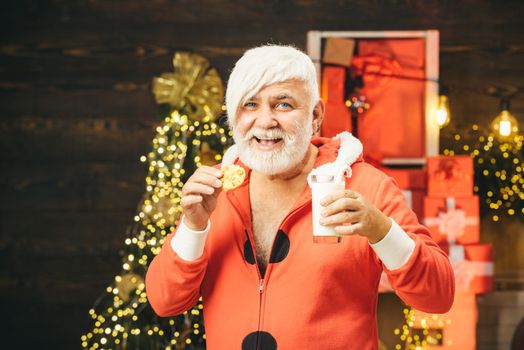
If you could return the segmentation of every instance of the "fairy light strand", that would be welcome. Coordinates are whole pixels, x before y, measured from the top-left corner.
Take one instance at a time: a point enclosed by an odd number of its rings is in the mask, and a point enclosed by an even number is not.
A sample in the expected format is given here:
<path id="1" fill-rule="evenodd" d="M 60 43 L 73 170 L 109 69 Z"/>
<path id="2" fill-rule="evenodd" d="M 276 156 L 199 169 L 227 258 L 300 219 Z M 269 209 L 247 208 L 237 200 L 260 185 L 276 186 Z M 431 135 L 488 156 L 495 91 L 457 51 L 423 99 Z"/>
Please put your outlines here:
<path id="1" fill-rule="evenodd" d="M 159 253 L 167 235 L 174 230 L 181 213 L 180 200 L 183 183 L 196 168 L 202 165 L 212 165 L 219 162 L 224 151 L 231 143 L 231 132 L 213 121 L 210 115 L 196 122 L 175 110 L 163 120 L 163 124 L 157 127 L 151 150 L 148 154 L 140 156 L 140 161 L 146 166 L 145 191 L 136 213 L 129 233 L 124 243 L 121 271 L 89 310 L 89 314 L 93 323 L 91 329 L 81 336 L 81 347 L 86 350 L 155 348 L 156 349 L 183 349 L 190 345 L 205 345 L 205 334 L 202 315 L 203 307 L 200 299 L 195 307 L 182 315 L 170 318 L 160 318 L 155 315 L 148 303 L 145 287 L 145 275 L 147 267 L 155 255 Z"/>
<path id="2" fill-rule="evenodd" d="M 524 221 L 524 161 L 522 151 L 524 136 L 517 134 L 509 139 L 501 139 L 494 133 L 489 133 L 475 124 L 466 130 L 449 134 L 446 141 L 447 147 L 443 150 L 443 154 L 451 156 L 461 154 L 468 154 L 474 159 L 475 175 L 475 181 L 474 192 L 480 196 L 481 213 L 490 217 L 492 221 L 497 222 L 505 216 L 516 216 Z"/>

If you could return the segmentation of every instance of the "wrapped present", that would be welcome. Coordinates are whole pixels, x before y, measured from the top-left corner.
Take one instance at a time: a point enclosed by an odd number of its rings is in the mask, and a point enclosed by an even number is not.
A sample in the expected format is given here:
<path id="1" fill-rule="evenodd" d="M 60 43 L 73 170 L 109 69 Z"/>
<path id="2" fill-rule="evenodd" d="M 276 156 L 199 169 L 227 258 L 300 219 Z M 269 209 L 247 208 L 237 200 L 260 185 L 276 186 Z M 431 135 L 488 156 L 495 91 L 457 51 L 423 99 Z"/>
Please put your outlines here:
<path id="1" fill-rule="evenodd" d="M 481 294 L 493 291 L 494 264 L 493 260 L 492 245 L 488 244 L 451 245 L 444 243 L 441 246 L 448 255 L 454 271 L 456 291 L 463 294 Z M 385 273 L 382 272 L 379 284 L 379 291 L 381 293 L 394 291 L 389 282 Z"/>
<path id="2" fill-rule="evenodd" d="M 340 65 L 350 67 L 355 46 L 355 40 L 351 39 L 339 38 L 327 38 L 326 43 L 323 55 L 323 63 Z"/>
<path id="3" fill-rule="evenodd" d="M 477 294 L 486 293 L 493 290 L 493 284 L 494 268 L 492 248 L 492 244 L 482 244 L 452 245 L 442 244 L 443 250 L 447 252 L 454 269 L 455 277 L 456 289 L 463 292 L 467 292 Z"/>
<path id="4" fill-rule="evenodd" d="M 394 168 L 380 167 L 381 170 L 395 179 L 399 187 L 403 192 L 407 202 L 411 209 L 413 210 L 420 220 L 423 218 L 423 211 L 424 199 L 426 191 L 426 173 L 423 169 L 417 168 L 400 168 L 396 169 Z"/>
<path id="5" fill-rule="evenodd" d="M 351 131 L 351 115 L 345 104 L 344 95 L 344 89 L 346 70 L 341 67 L 334 67 L 328 66 L 323 68 L 322 83 L 322 97 L 326 104 L 324 118 L 322 125 L 322 136 L 331 138 L 344 131 Z"/>
<path id="6" fill-rule="evenodd" d="M 472 350 L 476 350 L 476 339 L 478 315 L 478 309 L 476 301 L 475 294 L 456 291 L 452 308 L 447 313 L 441 314 L 432 314 L 423 312 L 418 310 L 414 310 L 412 319 L 413 325 L 411 331 L 412 338 L 417 334 L 419 338 L 426 340 L 426 345 L 423 349 L 451 349 Z"/>
<path id="7" fill-rule="evenodd" d="M 478 243 L 480 238 L 479 215 L 479 201 L 478 196 L 470 196 L 466 197 L 448 197 L 444 198 L 436 197 L 424 197 L 424 217 L 422 221 L 424 225 L 428 227 L 434 240 L 439 244 L 465 244 Z"/>
<path id="8" fill-rule="evenodd" d="M 353 57 L 352 69 L 355 75 L 361 75 L 363 80 L 363 86 L 359 91 L 371 104 L 371 108 L 358 118 L 358 136 L 364 146 L 364 154 L 379 155 L 385 158 L 423 158 L 426 154 L 425 115 L 425 56 L 426 52 L 424 39 L 400 39 L 366 40 L 358 40 L 358 55 Z"/>
<path id="9" fill-rule="evenodd" d="M 428 196 L 435 197 L 448 197 L 446 196 L 462 197 L 471 196 L 473 193 L 473 159 L 469 156 L 439 156 L 437 157 L 428 157 L 427 162 L 428 188 Z"/>

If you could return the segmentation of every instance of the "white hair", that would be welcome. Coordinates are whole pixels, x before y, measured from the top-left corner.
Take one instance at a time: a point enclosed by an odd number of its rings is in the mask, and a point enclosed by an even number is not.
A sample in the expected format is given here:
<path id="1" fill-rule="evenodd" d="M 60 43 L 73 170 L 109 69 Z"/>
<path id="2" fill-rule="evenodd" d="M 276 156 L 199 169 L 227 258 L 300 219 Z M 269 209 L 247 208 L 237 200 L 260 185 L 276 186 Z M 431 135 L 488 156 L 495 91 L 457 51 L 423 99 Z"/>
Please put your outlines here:
<path id="1" fill-rule="evenodd" d="M 316 71 L 312 60 L 303 52 L 291 46 L 275 45 L 266 45 L 250 49 L 237 61 L 230 75 L 227 86 L 226 95 L 226 105 L 228 117 L 228 122 L 231 128 L 236 124 L 236 119 L 239 105 L 245 103 L 247 99 L 255 95 L 265 86 L 289 80 L 303 80 L 306 84 L 306 89 L 310 97 L 309 112 L 311 114 L 319 98 L 319 90 L 316 75 Z"/>

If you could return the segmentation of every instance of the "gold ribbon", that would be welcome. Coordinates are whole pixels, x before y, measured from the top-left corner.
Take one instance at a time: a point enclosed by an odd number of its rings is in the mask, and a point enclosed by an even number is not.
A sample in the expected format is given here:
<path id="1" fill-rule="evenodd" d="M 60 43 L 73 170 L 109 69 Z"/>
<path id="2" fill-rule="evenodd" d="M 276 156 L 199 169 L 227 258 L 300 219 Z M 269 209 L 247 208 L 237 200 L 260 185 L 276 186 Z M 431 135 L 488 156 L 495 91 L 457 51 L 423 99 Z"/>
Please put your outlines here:
<path id="1" fill-rule="evenodd" d="M 197 54 L 186 52 L 176 52 L 173 58 L 174 73 L 164 73 L 159 77 L 153 78 L 153 91 L 157 103 L 161 104 L 168 103 L 182 114 L 186 114 L 191 121 L 215 121 L 223 112 L 222 108 L 223 102 L 223 84 L 216 70 L 210 67 L 208 60 Z"/>

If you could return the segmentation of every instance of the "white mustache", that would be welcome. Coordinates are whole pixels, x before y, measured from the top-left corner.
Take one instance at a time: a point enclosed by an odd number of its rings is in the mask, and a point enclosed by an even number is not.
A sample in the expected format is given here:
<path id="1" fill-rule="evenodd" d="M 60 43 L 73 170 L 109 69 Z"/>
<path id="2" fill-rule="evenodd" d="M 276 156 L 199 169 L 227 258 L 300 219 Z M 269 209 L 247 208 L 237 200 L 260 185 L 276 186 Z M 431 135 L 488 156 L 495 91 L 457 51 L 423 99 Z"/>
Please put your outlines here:
<path id="1" fill-rule="evenodd" d="M 287 133 L 286 133 L 281 129 L 279 128 L 265 129 L 257 127 L 253 127 L 247 132 L 243 138 L 243 141 L 248 141 L 255 137 L 259 139 L 284 139 L 288 143 L 295 143 L 295 138 Z"/>

